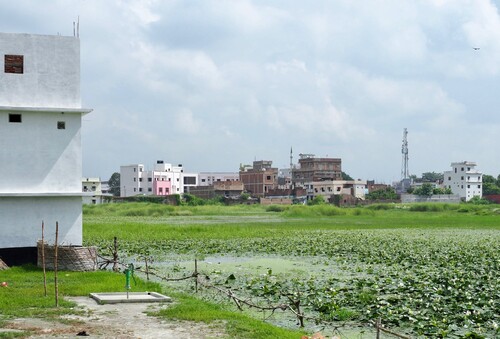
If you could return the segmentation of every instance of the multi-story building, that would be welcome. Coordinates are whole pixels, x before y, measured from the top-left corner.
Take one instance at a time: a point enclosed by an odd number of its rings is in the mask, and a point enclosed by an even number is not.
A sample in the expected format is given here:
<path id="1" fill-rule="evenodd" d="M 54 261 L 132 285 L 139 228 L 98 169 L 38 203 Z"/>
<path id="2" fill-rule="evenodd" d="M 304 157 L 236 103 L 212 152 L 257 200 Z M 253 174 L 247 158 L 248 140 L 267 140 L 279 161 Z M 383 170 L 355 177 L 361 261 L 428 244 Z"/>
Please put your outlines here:
<path id="1" fill-rule="evenodd" d="M 47 243 L 54 243 L 56 221 L 59 226 L 59 244 L 82 246 L 82 161 L 81 128 L 82 116 L 92 110 L 82 108 L 80 94 L 80 40 L 76 37 L 0 33 L 0 145 L 0 227 L 0 255 L 9 265 L 9 258 L 19 262 L 36 260 L 36 245 L 41 233 L 41 223 L 45 225 Z"/>
<path id="2" fill-rule="evenodd" d="M 307 182 L 342 180 L 341 158 L 316 158 L 311 154 L 300 154 L 299 165 L 292 170 L 292 181 L 293 185 L 301 186 Z"/>
<path id="3" fill-rule="evenodd" d="M 239 181 L 239 173 L 235 172 L 200 172 L 198 175 L 198 180 L 199 186 L 211 186 L 218 182 L 226 182 Z"/>
<path id="4" fill-rule="evenodd" d="M 107 184 L 105 185 L 101 182 L 100 178 L 97 177 L 93 178 L 82 178 L 83 204 L 99 204 L 103 203 L 106 197 L 110 197 L 112 196 L 109 192 L 104 190 Z"/>
<path id="5" fill-rule="evenodd" d="M 174 166 L 159 159 L 152 170 L 145 170 L 144 164 L 137 164 L 122 166 L 120 168 L 120 197 L 126 197 L 140 195 L 154 195 L 161 196 L 166 195 L 187 193 L 190 187 L 197 186 L 198 180 L 197 174 L 189 173 L 185 173 L 181 164 Z"/>
<path id="6" fill-rule="evenodd" d="M 367 192 L 367 181 L 357 180 L 350 181 L 342 180 L 327 180 L 325 181 L 320 181 L 308 182 L 304 184 L 307 194 L 307 199 L 310 200 L 317 196 L 321 196 L 327 201 L 331 201 L 332 196 L 337 195 L 345 195 L 352 196 L 358 199 L 364 200 Z"/>
<path id="7" fill-rule="evenodd" d="M 476 196 L 482 198 L 482 173 L 475 169 L 476 165 L 475 162 L 464 161 L 462 162 L 457 162 L 451 163 L 452 170 L 444 172 L 444 177 L 443 184 L 445 188 L 450 188 L 454 194 L 459 195 L 462 200 L 468 201 Z"/>
<path id="8" fill-rule="evenodd" d="M 268 191 L 277 188 L 277 183 L 278 169 L 272 167 L 272 161 L 264 160 L 253 162 L 253 167 L 245 166 L 241 166 L 239 174 L 240 180 L 244 184 L 245 190 L 253 196 L 260 197 L 265 196 Z"/>

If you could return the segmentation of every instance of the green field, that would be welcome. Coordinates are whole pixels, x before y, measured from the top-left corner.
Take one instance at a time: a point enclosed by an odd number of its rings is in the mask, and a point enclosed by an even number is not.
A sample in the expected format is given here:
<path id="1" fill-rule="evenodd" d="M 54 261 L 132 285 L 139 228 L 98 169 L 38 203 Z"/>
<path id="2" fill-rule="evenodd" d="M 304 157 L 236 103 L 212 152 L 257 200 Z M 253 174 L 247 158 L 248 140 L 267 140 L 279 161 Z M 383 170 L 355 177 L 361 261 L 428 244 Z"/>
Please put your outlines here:
<path id="1" fill-rule="evenodd" d="M 194 258 L 199 259 L 199 271 L 209 277 L 211 284 L 231 290 L 259 305 L 300 302 L 300 311 L 310 318 L 305 321 L 306 329 L 313 331 L 324 327 L 328 329 L 337 328 L 340 334 L 356 329 L 361 334 L 373 320 L 381 318 L 384 325 L 399 333 L 413 336 L 459 338 L 464 337 L 493 338 L 499 334 L 500 312 L 500 210 L 492 205 L 377 205 L 361 208 L 341 209 L 326 205 L 281 207 L 241 206 L 228 207 L 218 206 L 178 207 L 141 203 L 84 207 L 84 245 L 97 245 L 105 255 L 115 236 L 119 239 L 121 255 L 124 260 L 140 262 L 144 256 L 154 258 L 159 274 L 172 276 L 189 274 L 193 269 Z M 269 320 L 284 327 L 297 328 L 295 316 L 275 314 Z M 197 296 L 228 303 L 204 290 Z M 192 281 L 173 287 L 189 292 L 193 287 Z"/>

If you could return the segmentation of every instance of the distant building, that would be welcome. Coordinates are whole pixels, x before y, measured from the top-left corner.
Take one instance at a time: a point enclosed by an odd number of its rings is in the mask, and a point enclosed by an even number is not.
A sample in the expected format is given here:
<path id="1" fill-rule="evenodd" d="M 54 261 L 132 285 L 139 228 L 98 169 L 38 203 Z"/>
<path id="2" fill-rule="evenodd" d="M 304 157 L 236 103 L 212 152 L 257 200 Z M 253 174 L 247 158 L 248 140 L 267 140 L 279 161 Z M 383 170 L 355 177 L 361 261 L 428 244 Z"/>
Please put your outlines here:
<path id="1" fill-rule="evenodd" d="M 107 188 L 107 182 L 104 186 L 99 177 L 93 178 L 82 178 L 83 204 L 100 204 L 104 202 L 106 197 L 110 197 L 113 195 L 108 192 L 103 190 Z"/>
<path id="2" fill-rule="evenodd" d="M 454 194 L 459 195 L 462 200 L 467 201 L 476 196 L 482 199 L 482 173 L 475 169 L 476 165 L 475 162 L 464 161 L 462 162 L 457 162 L 451 163 L 452 170 L 444 172 L 444 177 L 443 184 L 445 188 L 450 188 Z"/>
<path id="3" fill-rule="evenodd" d="M 197 174 L 189 173 L 185 173 L 181 164 L 174 166 L 168 163 L 164 163 L 162 160 L 158 160 L 152 170 L 145 170 L 144 164 L 137 164 L 120 166 L 120 197 L 127 197 L 141 195 L 154 195 L 159 196 L 188 193 L 189 187 L 195 187 L 198 183 L 198 178 Z"/>
<path id="4" fill-rule="evenodd" d="M 82 108 L 80 94 L 80 41 L 77 37 L 0 33 L 0 145 L 0 230 L 0 255 L 7 264 L 35 261 L 37 240 L 40 239 L 42 220 L 47 231 L 45 240 L 53 245 L 55 238 L 55 224 L 59 223 L 59 244 L 82 246 L 82 193 L 81 188 L 82 166 L 81 124 L 83 115 L 92 111 Z"/>
<path id="5" fill-rule="evenodd" d="M 216 197 L 235 198 L 239 198 L 244 191 L 244 187 L 243 183 L 239 181 L 216 181 L 213 185 L 207 186 L 202 185 L 194 187 L 189 187 L 189 193 L 203 199 L 212 199 Z"/>
<path id="6" fill-rule="evenodd" d="M 364 200 L 367 189 L 367 185 L 366 181 L 358 180 L 347 181 L 345 180 L 326 180 L 324 181 L 316 181 L 304 183 L 305 188 L 307 193 L 307 200 L 311 200 L 318 196 L 322 196 L 325 201 L 333 202 L 332 197 L 336 195 L 339 196 L 345 195 L 347 196 L 351 196 L 357 199 Z"/>
<path id="7" fill-rule="evenodd" d="M 199 186 L 211 186 L 218 182 L 226 182 L 239 181 L 239 173 L 237 172 L 200 172 L 198 175 L 198 180 Z"/>
<path id="8" fill-rule="evenodd" d="M 272 166 L 272 161 L 264 160 L 254 161 L 252 167 L 246 166 L 242 166 L 239 174 L 240 180 L 244 185 L 246 191 L 253 196 L 258 197 L 264 197 L 268 191 L 277 188 L 278 169 L 273 167 Z"/>
<path id="9" fill-rule="evenodd" d="M 292 170 L 292 184 L 300 186 L 307 182 L 329 181 L 336 180 L 342 180 L 341 158 L 316 158 L 311 154 L 300 154 L 301 158 L 299 160 L 299 165 Z"/>

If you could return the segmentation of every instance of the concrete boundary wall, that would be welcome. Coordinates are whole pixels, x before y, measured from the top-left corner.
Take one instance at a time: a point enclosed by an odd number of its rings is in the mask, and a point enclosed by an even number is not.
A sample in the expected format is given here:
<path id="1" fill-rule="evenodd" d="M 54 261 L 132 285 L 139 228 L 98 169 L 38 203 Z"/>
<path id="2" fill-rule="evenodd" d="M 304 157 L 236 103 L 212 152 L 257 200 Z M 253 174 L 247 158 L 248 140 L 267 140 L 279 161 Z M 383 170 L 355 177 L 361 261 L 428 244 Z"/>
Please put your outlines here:
<path id="1" fill-rule="evenodd" d="M 401 202 L 404 203 L 416 203 L 421 202 L 444 203 L 460 203 L 461 199 L 458 195 L 452 194 L 433 195 L 429 197 L 425 196 L 421 196 L 410 194 L 402 194 L 401 197 Z"/>

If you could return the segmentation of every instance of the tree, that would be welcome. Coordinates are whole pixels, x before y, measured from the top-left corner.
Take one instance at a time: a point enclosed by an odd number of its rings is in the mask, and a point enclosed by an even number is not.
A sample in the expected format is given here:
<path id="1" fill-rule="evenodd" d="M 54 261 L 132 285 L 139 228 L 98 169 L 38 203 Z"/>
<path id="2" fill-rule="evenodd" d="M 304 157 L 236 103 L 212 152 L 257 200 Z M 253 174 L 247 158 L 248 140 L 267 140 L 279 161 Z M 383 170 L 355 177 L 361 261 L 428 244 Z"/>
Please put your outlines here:
<path id="1" fill-rule="evenodd" d="M 320 195 L 318 195 L 313 198 L 313 199 L 308 201 L 307 204 L 310 205 L 321 205 L 326 203 L 324 197 Z"/>
<path id="2" fill-rule="evenodd" d="M 427 182 L 435 182 L 443 180 L 443 176 L 444 177 L 442 173 L 428 172 L 424 172 L 426 173 L 422 173 L 422 181 Z"/>
<path id="3" fill-rule="evenodd" d="M 351 181 L 355 180 L 352 177 L 346 173 L 342 171 L 341 173 L 342 177 L 342 180 Z"/>
<path id="4" fill-rule="evenodd" d="M 452 192 L 450 188 L 434 188 L 432 194 L 436 195 L 443 194 L 452 194 Z"/>
<path id="5" fill-rule="evenodd" d="M 417 188 L 413 191 L 413 194 L 421 196 L 432 196 L 433 192 L 433 188 L 432 184 L 428 183 L 425 183 L 421 186 Z"/>
<path id="6" fill-rule="evenodd" d="M 483 195 L 487 195 L 500 194 L 500 191 L 499 180 L 494 177 L 490 175 L 489 175 L 484 174 L 482 178 L 483 188 Z M 500 174 L 499 177 L 500 179 Z"/>
<path id="7" fill-rule="evenodd" d="M 120 173 L 116 172 L 114 172 L 111 176 L 108 182 L 110 193 L 114 196 L 120 196 Z"/>
<path id="8" fill-rule="evenodd" d="M 377 190 L 371 192 L 366 195 L 366 199 L 371 200 L 394 200 L 398 199 L 398 195 L 392 187 L 387 187 L 384 189 Z"/>

